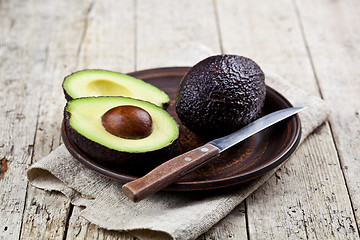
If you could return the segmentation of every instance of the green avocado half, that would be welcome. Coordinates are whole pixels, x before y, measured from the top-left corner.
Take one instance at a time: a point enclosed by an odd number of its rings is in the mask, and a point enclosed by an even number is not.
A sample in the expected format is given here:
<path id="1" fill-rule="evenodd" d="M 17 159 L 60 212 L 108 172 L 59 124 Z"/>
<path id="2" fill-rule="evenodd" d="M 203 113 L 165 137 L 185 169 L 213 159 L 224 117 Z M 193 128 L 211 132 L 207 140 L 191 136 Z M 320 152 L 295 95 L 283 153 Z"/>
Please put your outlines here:
<path id="1" fill-rule="evenodd" d="M 68 101 L 77 98 L 95 96 L 118 96 L 129 97 L 150 102 L 165 109 L 169 105 L 170 99 L 166 93 L 154 86 L 141 80 L 125 74 L 106 70 L 84 70 L 73 73 L 65 78 L 62 85 L 65 97 Z"/>
<path id="2" fill-rule="evenodd" d="M 176 153 L 178 145 L 179 133 L 178 125 L 172 117 L 164 110 L 151 103 L 130 98 L 120 97 L 87 97 L 72 100 L 67 103 L 64 110 L 65 127 L 69 139 L 89 157 L 98 163 L 106 167 L 116 170 L 121 170 L 122 173 L 136 173 L 143 174 L 172 157 Z M 134 106 L 143 109 L 151 116 L 152 122 L 152 131 L 149 136 L 138 139 L 128 139 L 114 135 L 106 130 L 101 119 L 109 110 L 120 106 Z"/>

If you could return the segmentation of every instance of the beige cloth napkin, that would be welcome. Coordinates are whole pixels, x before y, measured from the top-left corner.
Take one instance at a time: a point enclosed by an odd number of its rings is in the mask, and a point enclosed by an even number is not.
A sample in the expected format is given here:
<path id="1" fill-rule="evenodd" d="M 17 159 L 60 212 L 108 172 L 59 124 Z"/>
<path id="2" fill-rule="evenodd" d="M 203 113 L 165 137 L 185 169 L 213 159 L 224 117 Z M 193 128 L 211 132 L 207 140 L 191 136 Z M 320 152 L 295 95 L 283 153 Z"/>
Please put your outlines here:
<path id="1" fill-rule="evenodd" d="M 276 169 L 272 170 L 261 177 L 246 183 L 237 185 L 230 188 L 204 192 L 160 192 L 136 204 L 125 197 L 121 190 L 121 184 L 115 181 L 110 180 L 87 169 L 71 156 L 65 147 L 62 145 L 49 155 L 32 165 L 28 170 L 28 178 L 33 186 L 44 189 L 60 191 L 69 198 L 74 205 L 86 206 L 79 214 L 86 219 L 102 228 L 123 231 L 128 231 L 142 239 L 162 239 L 166 238 L 181 239 L 194 239 L 209 229 L 228 214 L 250 194 L 263 184 L 267 179 L 275 173 Z M 275 74 L 266 73 L 266 84 L 280 92 L 295 106 L 307 106 L 308 108 L 300 113 L 302 128 L 302 140 L 308 136 L 312 131 L 325 121 L 329 113 L 329 109 L 323 101 L 317 97 L 311 96 L 290 84 Z"/>

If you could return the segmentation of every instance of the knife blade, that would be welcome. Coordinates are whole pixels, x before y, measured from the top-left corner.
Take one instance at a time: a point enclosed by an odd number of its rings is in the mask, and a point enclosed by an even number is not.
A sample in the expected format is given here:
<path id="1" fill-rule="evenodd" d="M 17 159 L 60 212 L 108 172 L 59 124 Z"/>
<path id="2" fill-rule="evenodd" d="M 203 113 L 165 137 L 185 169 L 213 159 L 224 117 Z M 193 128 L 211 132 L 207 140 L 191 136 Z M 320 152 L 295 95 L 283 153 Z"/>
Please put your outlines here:
<path id="1" fill-rule="evenodd" d="M 254 121 L 237 131 L 223 137 L 212 140 L 204 145 L 182 154 L 169 160 L 155 168 L 147 174 L 142 177 L 123 185 L 122 190 L 126 196 L 136 203 L 173 183 L 185 175 L 216 156 L 222 152 L 249 137 L 263 130 L 268 127 L 273 125 L 305 109 L 305 107 L 293 107 L 279 110 L 264 116 Z"/>
<path id="2" fill-rule="evenodd" d="M 305 108 L 303 107 L 295 107 L 293 108 L 287 108 L 276 111 L 262 117 L 250 123 L 244 127 L 237 131 L 226 136 L 210 141 L 209 143 L 219 148 L 221 153 L 227 149 L 249 137 L 262 130 L 301 111 Z"/>

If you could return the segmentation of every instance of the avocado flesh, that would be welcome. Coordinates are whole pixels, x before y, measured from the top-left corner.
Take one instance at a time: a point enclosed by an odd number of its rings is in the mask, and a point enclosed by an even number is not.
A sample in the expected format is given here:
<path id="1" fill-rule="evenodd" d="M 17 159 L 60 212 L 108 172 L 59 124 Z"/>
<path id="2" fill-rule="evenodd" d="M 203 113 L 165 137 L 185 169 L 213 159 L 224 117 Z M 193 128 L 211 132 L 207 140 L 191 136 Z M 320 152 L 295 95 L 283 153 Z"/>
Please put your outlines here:
<path id="1" fill-rule="evenodd" d="M 176 152 L 178 143 L 179 133 L 178 126 L 172 117 L 164 110 L 148 102 L 124 97 L 88 97 L 73 100 L 68 102 L 64 110 L 66 128 L 70 140 L 78 146 L 85 154 L 93 159 L 97 162 L 113 169 L 119 169 L 129 171 L 129 173 L 147 171 L 167 160 Z M 101 118 L 109 109 L 124 105 L 130 105 L 140 107 L 149 113 L 152 118 L 153 124 L 153 129 L 151 134 L 147 137 L 139 139 L 127 139 L 116 136 L 106 131 L 102 123 Z"/>
<path id="2" fill-rule="evenodd" d="M 170 99 L 166 93 L 152 85 L 141 80 L 125 74 L 104 70 L 85 70 L 76 72 L 64 78 L 63 88 L 67 101 L 77 98 L 96 96 L 118 96 L 129 97 L 150 102 L 165 109 L 169 104 Z"/>
<path id="3" fill-rule="evenodd" d="M 264 104 L 266 90 L 264 74 L 258 65 L 250 59 L 245 57 L 234 55 L 217 55 L 206 58 L 192 67 L 182 80 L 177 93 L 176 102 L 176 112 L 181 122 L 193 132 L 205 137 L 218 137 L 235 131 L 258 117 Z"/>

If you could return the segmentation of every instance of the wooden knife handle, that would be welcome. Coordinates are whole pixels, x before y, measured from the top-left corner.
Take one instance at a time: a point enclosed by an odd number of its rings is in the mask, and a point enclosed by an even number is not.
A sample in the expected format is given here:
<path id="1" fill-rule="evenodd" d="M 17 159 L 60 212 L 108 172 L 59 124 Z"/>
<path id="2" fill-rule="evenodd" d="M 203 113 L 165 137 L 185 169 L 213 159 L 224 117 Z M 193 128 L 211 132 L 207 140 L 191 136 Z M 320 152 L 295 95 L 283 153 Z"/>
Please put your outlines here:
<path id="1" fill-rule="evenodd" d="M 206 144 L 167 161 L 154 169 L 144 176 L 136 180 L 127 183 L 123 185 L 122 189 L 126 196 L 130 198 L 132 201 L 137 202 L 149 196 L 173 183 L 180 178 L 211 158 L 219 154 L 220 153 L 220 149 L 210 144 Z"/>

